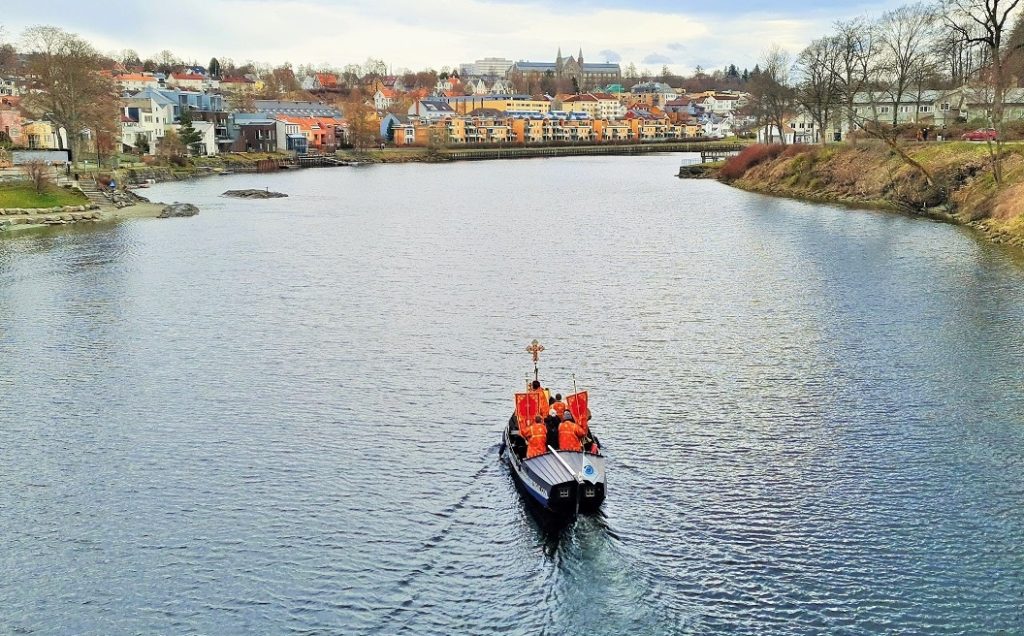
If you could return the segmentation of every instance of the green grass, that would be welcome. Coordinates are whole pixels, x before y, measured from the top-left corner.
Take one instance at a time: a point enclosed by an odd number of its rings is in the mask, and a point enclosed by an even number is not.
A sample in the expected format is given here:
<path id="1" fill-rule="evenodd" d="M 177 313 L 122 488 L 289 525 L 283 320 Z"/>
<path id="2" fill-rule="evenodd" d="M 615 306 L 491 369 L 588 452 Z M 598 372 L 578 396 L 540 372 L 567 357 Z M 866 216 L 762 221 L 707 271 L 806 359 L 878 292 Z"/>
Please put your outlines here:
<path id="1" fill-rule="evenodd" d="M 37 194 L 31 185 L 23 183 L 15 183 L 13 184 L 0 184 L 0 208 L 50 208 L 59 206 L 82 205 L 88 203 L 88 199 L 80 192 L 52 186 L 45 192 L 41 194 Z"/>

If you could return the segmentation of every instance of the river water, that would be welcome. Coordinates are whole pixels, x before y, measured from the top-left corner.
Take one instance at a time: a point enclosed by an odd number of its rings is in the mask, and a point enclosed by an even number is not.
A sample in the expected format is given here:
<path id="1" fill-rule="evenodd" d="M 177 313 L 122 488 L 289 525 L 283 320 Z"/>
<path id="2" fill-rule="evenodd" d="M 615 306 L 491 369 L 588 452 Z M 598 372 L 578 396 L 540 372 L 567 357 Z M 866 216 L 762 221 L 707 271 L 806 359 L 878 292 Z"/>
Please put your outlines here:
<path id="1" fill-rule="evenodd" d="M 228 177 L 155 186 L 152 199 L 196 202 L 199 217 L 61 230 L 0 240 L 0 633 L 87 634 L 942 634 L 1024 633 L 1024 267 L 1019 255 L 984 243 L 962 229 L 919 219 L 767 198 L 706 181 L 677 181 L 678 155 L 367 167 Z M 526 510 L 498 456 L 499 432 L 531 365 L 524 347 L 535 337 L 544 344 L 541 379 L 558 391 L 587 388 L 611 472 L 604 516 L 553 529 Z M 292 195 L 286 199 L 250 202 L 219 198 L 222 190 L 266 186 Z"/>

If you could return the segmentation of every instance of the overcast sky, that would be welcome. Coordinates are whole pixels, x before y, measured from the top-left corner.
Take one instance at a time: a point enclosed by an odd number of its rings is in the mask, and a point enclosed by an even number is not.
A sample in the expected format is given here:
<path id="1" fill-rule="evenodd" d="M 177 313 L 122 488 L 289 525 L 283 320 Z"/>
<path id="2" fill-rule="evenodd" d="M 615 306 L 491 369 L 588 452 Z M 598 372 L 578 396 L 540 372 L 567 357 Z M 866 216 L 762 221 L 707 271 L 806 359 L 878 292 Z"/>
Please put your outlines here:
<path id="1" fill-rule="evenodd" d="M 395 69 L 453 66 L 487 56 L 536 61 L 551 61 L 560 45 L 565 56 L 583 48 L 585 61 L 631 63 L 657 71 L 665 63 L 675 72 L 691 72 L 696 65 L 711 69 L 733 63 L 752 67 L 762 51 L 775 42 L 795 52 L 826 31 L 834 20 L 865 14 L 875 15 L 902 3 L 895 0 L 713 0 L 705 2 L 602 0 L 560 0 L 554 3 L 529 0 L 443 0 L 436 2 L 409 0 L 174 0 L 167 2 L 68 0 L 0 0 L 0 22 L 10 40 L 27 26 L 40 23 L 56 25 L 82 35 L 105 52 L 134 48 L 144 57 L 168 48 L 183 58 L 204 64 L 213 56 L 273 63 L 344 65 L 363 62 L 369 57 L 382 58 Z"/>

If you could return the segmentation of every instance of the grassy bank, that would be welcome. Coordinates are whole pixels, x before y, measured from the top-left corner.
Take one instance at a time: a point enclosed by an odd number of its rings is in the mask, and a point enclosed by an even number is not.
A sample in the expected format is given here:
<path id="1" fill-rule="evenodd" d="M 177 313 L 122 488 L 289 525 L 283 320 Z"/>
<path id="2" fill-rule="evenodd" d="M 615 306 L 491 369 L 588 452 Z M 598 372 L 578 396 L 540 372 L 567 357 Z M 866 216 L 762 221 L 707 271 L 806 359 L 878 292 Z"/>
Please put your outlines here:
<path id="1" fill-rule="evenodd" d="M 10 184 L 0 184 L 0 208 L 51 208 L 61 206 L 76 206 L 88 203 L 88 199 L 78 191 L 52 186 L 42 193 L 37 193 L 32 185 L 25 183 L 14 183 Z"/>
<path id="2" fill-rule="evenodd" d="M 974 227 L 995 241 L 1024 247 L 1024 146 L 1013 144 L 1006 146 L 1002 187 L 996 187 L 987 145 L 972 143 L 919 143 L 906 146 L 907 154 L 930 174 L 931 181 L 882 143 L 861 141 L 856 145 L 841 144 L 825 146 L 751 147 L 725 164 L 719 172 L 719 179 L 746 190 L 802 199 L 886 208 L 930 216 Z"/>

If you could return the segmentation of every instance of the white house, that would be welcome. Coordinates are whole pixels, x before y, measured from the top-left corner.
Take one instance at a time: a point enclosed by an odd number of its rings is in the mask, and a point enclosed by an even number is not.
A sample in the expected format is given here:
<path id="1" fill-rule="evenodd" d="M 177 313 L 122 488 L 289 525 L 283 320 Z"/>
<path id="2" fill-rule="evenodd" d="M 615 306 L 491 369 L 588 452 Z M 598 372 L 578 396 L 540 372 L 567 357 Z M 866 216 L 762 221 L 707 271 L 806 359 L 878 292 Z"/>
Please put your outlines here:
<path id="1" fill-rule="evenodd" d="M 435 100 L 419 100 L 412 104 L 408 111 L 408 115 L 412 117 L 416 117 L 425 122 L 434 121 L 454 116 L 455 112 L 451 105 L 446 102 Z"/>
<path id="2" fill-rule="evenodd" d="M 182 89 L 195 90 L 202 90 L 206 85 L 206 78 L 202 75 L 191 73 L 171 73 L 165 82 L 169 86 Z"/>
<path id="3" fill-rule="evenodd" d="M 757 140 L 759 144 L 770 144 L 783 143 L 783 138 L 786 144 L 792 144 L 797 143 L 795 130 L 788 125 L 784 124 L 781 132 L 775 124 L 771 124 L 760 127 L 757 133 Z"/>
<path id="4" fill-rule="evenodd" d="M 148 154 L 155 154 L 159 141 L 163 139 L 166 128 L 174 122 L 174 112 L 173 103 L 168 100 L 158 100 L 151 97 L 132 97 L 122 100 L 121 134 L 120 134 L 122 146 L 131 149 L 137 148 L 140 136 L 144 138 L 149 149 Z"/>
<path id="5" fill-rule="evenodd" d="M 394 90 L 384 88 L 380 88 L 374 95 L 374 106 L 377 111 L 384 111 L 394 105 L 398 97 Z"/>

